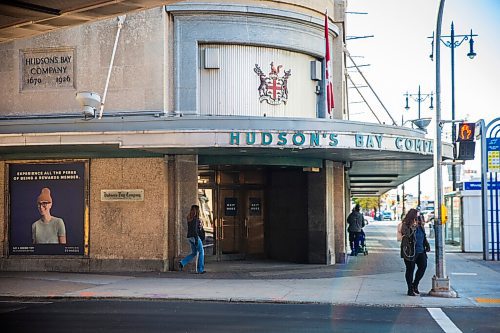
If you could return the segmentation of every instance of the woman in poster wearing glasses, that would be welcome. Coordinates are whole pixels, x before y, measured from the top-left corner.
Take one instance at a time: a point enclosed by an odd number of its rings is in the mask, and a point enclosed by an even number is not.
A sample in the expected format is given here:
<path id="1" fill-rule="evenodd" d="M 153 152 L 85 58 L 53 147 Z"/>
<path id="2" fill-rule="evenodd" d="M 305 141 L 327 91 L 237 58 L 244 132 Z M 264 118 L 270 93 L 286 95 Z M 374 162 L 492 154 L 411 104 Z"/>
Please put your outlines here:
<path id="1" fill-rule="evenodd" d="M 32 224 L 32 238 L 33 244 L 66 244 L 66 233 L 64 221 L 60 218 L 52 216 L 50 213 L 52 206 L 52 199 L 49 188 L 43 188 L 37 199 L 37 205 L 41 218 Z"/>

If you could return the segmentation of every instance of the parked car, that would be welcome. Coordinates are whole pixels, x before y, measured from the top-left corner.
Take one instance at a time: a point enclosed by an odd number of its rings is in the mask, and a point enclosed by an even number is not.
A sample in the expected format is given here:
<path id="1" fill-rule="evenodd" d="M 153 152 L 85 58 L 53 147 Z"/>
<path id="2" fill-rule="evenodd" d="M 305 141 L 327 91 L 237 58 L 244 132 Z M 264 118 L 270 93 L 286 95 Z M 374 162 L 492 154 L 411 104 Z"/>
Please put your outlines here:
<path id="1" fill-rule="evenodd" d="M 386 210 L 382 212 L 382 219 L 385 220 L 393 220 L 393 215 L 392 211 L 388 210 Z"/>
<path id="2" fill-rule="evenodd" d="M 421 214 L 424 218 L 425 222 L 429 223 L 430 221 L 431 223 L 434 218 L 434 207 L 425 207 L 421 212 Z"/>

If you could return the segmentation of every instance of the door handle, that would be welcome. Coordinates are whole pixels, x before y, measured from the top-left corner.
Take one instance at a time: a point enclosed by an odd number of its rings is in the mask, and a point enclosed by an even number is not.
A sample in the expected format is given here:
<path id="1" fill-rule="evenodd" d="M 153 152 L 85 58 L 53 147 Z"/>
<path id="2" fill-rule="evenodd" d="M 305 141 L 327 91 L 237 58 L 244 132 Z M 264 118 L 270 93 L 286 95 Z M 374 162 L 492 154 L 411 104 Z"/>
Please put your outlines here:
<path id="1" fill-rule="evenodd" d="M 244 222 L 246 233 L 246 237 L 248 240 L 249 234 L 249 229 L 248 222 L 248 218 L 246 218 L 245 217 Z"/>
<path id="2" fill-rule="evenodd" d="M 224 238 L 224 223 L 223 219 L 221 219 L 220 228 L 219 232 L 220 240 L 223 240 Z"/>

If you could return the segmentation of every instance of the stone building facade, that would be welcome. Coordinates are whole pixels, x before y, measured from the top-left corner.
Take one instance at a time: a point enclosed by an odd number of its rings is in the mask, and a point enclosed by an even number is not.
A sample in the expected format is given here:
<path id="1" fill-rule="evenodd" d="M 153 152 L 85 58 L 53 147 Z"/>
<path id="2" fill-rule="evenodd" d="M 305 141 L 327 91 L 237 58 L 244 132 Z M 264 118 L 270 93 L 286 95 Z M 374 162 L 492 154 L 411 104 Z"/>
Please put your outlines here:
<path id="1" fill-rule="evenodd" d="M 0 203 L 0 269 L 5 270 L 109 271 L 163 271 L 175 269 L 173 264 L 188 251 L 185 218 L 192 204 L 199 204 L 208 234 L 206 245 L 207 260 L 236 260 L 262 258 L 303 263 L 335 264 L 345 262 L 346 250 L 345 218 L 356 177 L 383 180 L 386 187 L 362 193 L 375 196 L 432 166 L 432 144 L 421 131 L 387 125 L 353 122 L 346 119 L 343 43 L 345 1 L 326 1 L 329 17 L 335 107 L 329 114 L 325 102 L 325 75 L 324 0 L 296 1 L 249 1 L 183 1 L 126 15 L 120 27 L 117 19 L 107 19 L 43 34 L 35 37 L 0 44 L 0 184 Z M 36 204 L 42 187 L 52 190 L 52 215 L 64 219 L 67 244 L 32 244 L 32 224 L 39 216 Z M 102 107 L 95 107 L 95 116 L 84 116 L 75 94 L 87 91 L 106 97 Z M 114 59 L 108 87 L 106 81 L 113 53 Z M 118 34 L 115 54 L 112 50 Z"/>

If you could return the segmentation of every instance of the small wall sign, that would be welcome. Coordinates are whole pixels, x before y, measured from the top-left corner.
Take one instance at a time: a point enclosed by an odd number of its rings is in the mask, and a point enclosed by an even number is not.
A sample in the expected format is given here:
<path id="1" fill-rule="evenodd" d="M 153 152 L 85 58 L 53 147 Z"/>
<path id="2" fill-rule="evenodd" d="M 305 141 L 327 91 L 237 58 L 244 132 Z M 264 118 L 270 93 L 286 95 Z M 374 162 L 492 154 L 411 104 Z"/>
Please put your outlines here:
<path id="1" fill-rule="evenodd" d="M 65 47 L 67 48 L 48 48 L 40 49 L 20 50 L 20 91 L 68 88 L 76 89 L 75 82 L 76 65 L 75 58 L 75 48 Z"/>
<path id="2" fill-rule="evenodd" d="M 227 197 L 229 198 L 225 198 L 224 203 L 224 215 L 227 216 L 236 216 L 237 214 L 237 198 L 231 197 Z"/>
<path id="3" fill-rule="evenodd" d="M 260 216 L 262 215 L 261 210 L 261 199 L 259 198 L 249 198 L 249 215 L 254 216 Z"/>
<path id="4" fill-rule="evenodd" d="M 120 189 L 114 190 L 110 189 L 101 190 L 101 201 L 144 201 L 144 189 Z"/>

